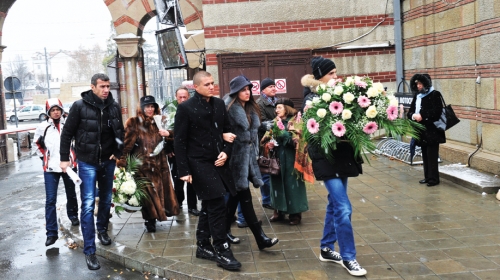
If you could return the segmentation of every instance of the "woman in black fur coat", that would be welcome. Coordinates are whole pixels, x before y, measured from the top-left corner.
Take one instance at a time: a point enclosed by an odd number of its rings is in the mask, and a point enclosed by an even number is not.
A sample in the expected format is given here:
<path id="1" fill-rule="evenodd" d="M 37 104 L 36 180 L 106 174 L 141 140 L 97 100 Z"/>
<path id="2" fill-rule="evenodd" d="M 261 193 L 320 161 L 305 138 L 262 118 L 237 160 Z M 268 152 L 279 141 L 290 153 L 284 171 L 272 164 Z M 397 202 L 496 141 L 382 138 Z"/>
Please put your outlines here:
<path id="1" fill-rule="evenodd" d="M 439 147 L 440 142 L 445 144 L 446 140 L 444 131 L 438 129 L 434 124 L 440 117 L 442 112 L 443 104 L 441 100 L 441 93 L 433 89 L 431 78 L 428 74 L 416 74 L 411 78 L 410 87 L 414 95 L 410 108 L 407 115 L 409 119 L 411 119 L 424 125 L 425 129 L 419 131 L 419 139 L 416 144 L 422 148 L 422 153 L 424 172 L 424 179 L 418 182 L 422 184 L 426 184 L 430 187 L 440 184 L 438 167 Z"/>
<path id="2" fill-rule="evenodd" d="M 258 151 L 258 129 L 260 125 L 259 109 L 251 93 L 252 84 L 245 76 L 238 76 L 231 80 L 229 97 L 225 101 L 228 113 L 229 120 L 232 130 L 236 137 L 234 141 L 229 165 L 233 176 L 237 192 L 237 196 L 230 196 L 227 205 L 227 221 L 230 221 L 234 216 L 238 203 L 240 203 L 241 209 L 244 217 L 256 240 L 259 250 L 270 247 L 278 243 L 278 238 L 268 238 L 263 231 L 254 211 L 249 184 L 250 180 L 255 188 L 261 187 L 263 183 L 257 161 Z M 228 238 L 231 243 L 239 243 L 239 239 L 231 235 L 230 230 L 230 222 L 226 222 L 226 227 Z"/>

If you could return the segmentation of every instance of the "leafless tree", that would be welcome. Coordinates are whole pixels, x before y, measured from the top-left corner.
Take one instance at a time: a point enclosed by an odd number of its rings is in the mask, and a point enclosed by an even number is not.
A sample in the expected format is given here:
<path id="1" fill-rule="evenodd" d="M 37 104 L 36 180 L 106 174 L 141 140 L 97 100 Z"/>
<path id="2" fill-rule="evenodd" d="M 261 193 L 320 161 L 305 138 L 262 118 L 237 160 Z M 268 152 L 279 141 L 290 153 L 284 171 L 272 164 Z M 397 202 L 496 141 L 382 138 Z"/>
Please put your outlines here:
<path id="1" fill-rule="evenodd" d="M 93 47 L 88 49 L 82 46 L 80 46 L 78 50 L 72 52 L 70 56 L 74 59 L 69 62 L 69 67 L 70 71 L 69 75 L 71 81 L 76 82 L 89 82 L 93 74 L 100 72 L 104 72 L 105 69 L 103 67 L 102 62 L 105 56 L 105 51 L 102 50 L 98 44 Z"/>

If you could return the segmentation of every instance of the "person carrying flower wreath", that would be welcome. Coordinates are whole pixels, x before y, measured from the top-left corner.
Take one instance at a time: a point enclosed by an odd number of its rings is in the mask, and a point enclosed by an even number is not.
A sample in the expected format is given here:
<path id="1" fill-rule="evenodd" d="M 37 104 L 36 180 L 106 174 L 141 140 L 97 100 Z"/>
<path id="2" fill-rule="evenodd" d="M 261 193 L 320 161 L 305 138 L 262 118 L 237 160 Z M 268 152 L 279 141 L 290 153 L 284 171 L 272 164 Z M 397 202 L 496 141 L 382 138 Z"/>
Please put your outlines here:
<path id="1" fill-rule="evenodd" d="M 261 141 L 261 145 L 265 146 L 265 151 L 273 150 L 280 163 L 280 175 L 271 175 L 271 206 L 275 209 L 273 215 L 270 219 L 271 222 L 279 221 L 284 219 L 284 214 L 289 214 L 289 225 L 296 225 L 301 222 L 302 212 L 309 210 L 305 184 L 301 176 L 298 176 L 296 169 L 294 168 L 296 159 L 296 150 L 299 144 L 301 135 L 300 125 L 296 124 L 300 122 L 300 118 L 292 100 L 285 98 L 279 98 L 276 102 L 276 113 L 277 117 L 274 121 L 273 128 L 264 135 Z"/>
<path id="2" fill-rule="evenodd" d="M 164 141 L 164 137 L 173 137 L 173 131 L 168 131 L 164 129 L 159 129 L 154 118 L 155 115 L 161 115 L 160 109 L 153 96 L 145 96 L 140 99 L 140 106 L 137 110 L 137 116 L 129 118 L 126 122 L 125 127 L 125 131 L 123 155 L 117 163 L 118 168 L 127 166 L 126 157 L 130 154 L 135 154 L 142 160 L 142 164 L 139 168 L 137 176 L 143 178 L 147 178 L 151 183 L 146 187 L 146 191 L 148 199 L 144 199 L 141 211 L 148 232 L 156 232 L 156 221 L 166 221 L 168 217 L 178 215 L 180 211 L 172 182 L 165 149 L 161 150 L 159 153 L 155 153 L 155 149 L 160 142 Z"/>
<path id="3" fill-rule="evenodd" d="M 330 161 L 321 151 L 319 144 L 308 143 L 308 152 L 311 159 L 314 173 L 316 180 L 323 180 L 328 192 L 328 201 L 325 218 L 323 236 L 320 242 L 320 255 L 319 259 L 324 262 L 333 262 L 342 265 L 351 275 L 358 276 L 362 276 L 366 274 L 366 270 L 362 268 L 356 260 L 356 251 L 353 230 L 351 222 L 352 207 L 347 192 L 348 177 L 355 177 L 362 173 L 362 160 L 359 156 L 355 158 L 355 153 L 353 148 L 349 142 L 345 140 L 341 140 L 336 149 L 330 149 L 329 152 L 334 161 Z M 337 80 L 335 63 L 332 60 L 321 57 L 314 57 L 311 62 L 313 71 L 313 75 L 305 75 L 301 80 L 302 84 L 305 88 L 305 92 L 310 92 L 305 96 L 304 105 L 305 112 L 310 105 L 306 105 L 306 101 L 319 97 L 315 90 L 321 85 L 325 85 L 331 80 Z M 334 250 L 334 245 L 337 241 L 340 249 L 340 254 Z M 318 129 L 308 124 L 309 131 Z"/>

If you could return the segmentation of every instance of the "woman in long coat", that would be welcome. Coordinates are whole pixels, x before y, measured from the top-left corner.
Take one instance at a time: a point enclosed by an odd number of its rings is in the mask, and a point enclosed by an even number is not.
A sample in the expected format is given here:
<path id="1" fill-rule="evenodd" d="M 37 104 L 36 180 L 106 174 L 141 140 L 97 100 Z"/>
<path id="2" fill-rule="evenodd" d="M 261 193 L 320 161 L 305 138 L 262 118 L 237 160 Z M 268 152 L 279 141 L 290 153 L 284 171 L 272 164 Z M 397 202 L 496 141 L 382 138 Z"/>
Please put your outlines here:
<path id="1" fill-rule="evenodd" d="M 302 217 L 301 213 L 309 210 L 305 184 L 294 168 L 296 155 L 296 148 L 298 144 L 300 136 L 300 130 L 295 129 L 297 112 L 294 108 L 293 102 L 287 98 L 279 98 L 276 103 L 276 115 L 275 124 L 279 119 L 285 128 L 278 136 L 272 136 L 278 144 L 275 147 L 271 141 L 271 132 L 266 132 L 260 144 L 266 144 L 268 148 L 273 149 L 279 159 L 280 165 L 280 175 L 271 175 L 271 205 L 275 210 L 270 220 L 272 222 L 284 219 L 284 214 L 289 214 L 289 221 L 290 225 L 296 225 L 300 223 Z"/>
<path id="2" fill-rule="evenodd" d="M 147 178 L 151 183 L 146 188 L 149 199 L 145 203 L 142 208 L 142 215 L 145 220 L 145 224 L 148 232 L 156 232 L 156 220 L 161 221 L 166 221 L 168 216 L 174 216 L 179 214 L 179 206 L 176 198 L 169 168 L 166 155 L 164 150 L 154 156 L 154 150 L 160 142 L 164 141 L 163 137 L 172 137 L 172 131 L 160 130 L 154 120 L 153 115 L 161 115 L 159 107 L 153 96 L 143 96 L 140 101 L 140 107 L 137 111 L 137 116 L 129 118 L 126 122 L 123 155 L 117 166 L 126 166 L 126 156 L 130 154 L 136 154 L 143 162 L 139 169 L 137 176 Z"/>
<path id="3" fill-rule="evenodd" d="M 433 89 L 431 79 L 428 74 L 416 74 L 411 78 L 410 87 L 414 95 L 410 108 L 407 115 L 409 119 L 411 119 L 424 125 L 425 129 L 419 131 L 419 139 L 416 144 L 422 148 L 422 153 L 424 172 L 424 178 L 418 182 L 426 185 L 430 187 L 440 184 L 438 167 L 439 149 L 439 144 L 446 142 L 445 132 L 438 129 L 434 124 L 441 116 L 443 105 L 441 99 L 441 93 Z"/>
<path id="4" fill-rule="evenodd" d="M 233 143 L 232 155 L 229 164 L 234 179 L 237 192 L 237 196 L 230 196 L 227 203 L 226 228 L 228 239 L 233 243 L 240 243 L 230 232 L 230 224 L 228 221 L 234 216 L 238 203 L 240 203 L 242 213 L 255 238 L 259 249 L 270 248 L 280 241 L 276 238 L 268 238 L 262 229 L 254 211 L 249 183 L 252 182 L 253 186 L 257 188 L 262 187 L 263 183 L 257 162 L 257 158 L 259 149 L 258 142 L 258 129 L 260 125 L 259 112 L 258 106 L 251 93 L 252 83 L 244 76 L 238 76 L 230 81 L 230 93 L 225 102 L 227 107 L 229 119 L 232 130 L 236 137 Z"/>

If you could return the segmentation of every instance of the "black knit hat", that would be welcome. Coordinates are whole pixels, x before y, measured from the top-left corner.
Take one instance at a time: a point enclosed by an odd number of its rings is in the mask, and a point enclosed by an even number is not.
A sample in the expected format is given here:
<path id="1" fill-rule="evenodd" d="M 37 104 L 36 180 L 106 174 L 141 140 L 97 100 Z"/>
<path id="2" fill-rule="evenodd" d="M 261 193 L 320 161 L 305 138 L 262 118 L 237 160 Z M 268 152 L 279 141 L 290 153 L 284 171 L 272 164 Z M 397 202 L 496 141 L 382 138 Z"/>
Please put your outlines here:
<path id="1" fill-rule="evenodd" d="M 231 80 L 230 83 L 230 91 L 229 95 L 231 96 L 237 93 L 246 86 L 249 86 L 250 91 L 252 89 L 253 85 L 249 79 L 242 75 L 239 75 Z"/>
<path id="2" fill-rule="evenodd" d="M 332 60 L 323 58 L 324 57 L 318 56 L 320 57 L 314 57 L 311 61 L 311 65 L 315 79 L 318 80 L 325 76 L 326 75 L 332 70 L 336 68 L 335 64 Z"/>
<path id="3" fill-rule="evenodd" d="M 276 105 L 281 104 L 289 106 L 292 108 L 294 108 L 294 104 L 292 100 L 288 98 L 278 98 L 276 102 Z"/>
<path id="4" fill-rule="evenodd" d="M 261 91 L 265 89 L 266 88 L 271 85 L 275 85 L 275 81 L 272 79 L 268 77 L 264 79 L 261 82 Z"/>
<path id="5" fill-rule="evenodd" d="M 154 96 L 149 95 L 141 97 L 140 102 L 140 106 L 143 111 L 144 111 L 144 107 L 149 104 L 153 104 L 156 111 L 159 107 L 159 106 L 156 102 Z"/>

